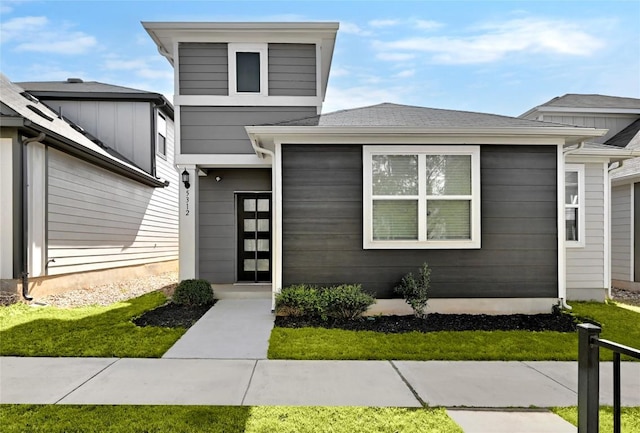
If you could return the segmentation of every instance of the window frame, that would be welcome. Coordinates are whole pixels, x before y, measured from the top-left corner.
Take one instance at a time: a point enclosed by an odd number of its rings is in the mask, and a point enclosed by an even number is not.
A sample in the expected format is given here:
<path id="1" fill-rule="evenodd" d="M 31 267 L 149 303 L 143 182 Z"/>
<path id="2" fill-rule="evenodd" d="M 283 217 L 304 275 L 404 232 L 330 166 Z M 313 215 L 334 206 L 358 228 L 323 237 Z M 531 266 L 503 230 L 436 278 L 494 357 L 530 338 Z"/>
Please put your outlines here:
<path id="1" fill-rule="evenodd" d="M 565 245 L 570 248 L 583 248 L 585 245 L 585 236 L 586 232 L 585 227 L 585 213 L 586 209 L 585 202 L 585 166 L 581 164 L 566 164 L 564 172 L 565 174 L 565 180 L 563 196 L 565 227 Z M 566 174 L 570 172 L 577 172 L 578 190 L 578 204 L 568 204 L 566 201 Z M 567 239 L 566 220 L 566 209 L 577 209 L 578 215 L 577 223 L 578 227 L 577 233 L 578 237 L 577 241 Z"/>
<path id="2" fill-rule="evenodd" d="M 481 249 L 480 159 L 480 145 L 420 145 L 416 146 L 404 145 L 363 145 L 363 249 Z M 420 168 L 425 166 L 420 163 L 420 155 L 467 155 L 471 157 L 471 194 L 463 196 L 444 196 L 453 199 L 458 198 L 470 201 L 470 230 L 471 238 L 462 240 L 449 239 L 445 240 L 426 239 L 427 226 L 426 207 L 430 197 L 434 200 L 443 200 L 443 196 L 429 196 L 426 193 L 426 182 L 425 175 L 419 171 L 418 178 L 419 185 L 418 200 L 418 240 L 373 240 L 373 184 L 372 159 L 374 155 L 418 155 Z"/>
<path id="3" fill-rule="evenodd" d="M 156 120 L 156 155 L 157 155 L 165 159 L 167 158 L 167 118 L 162 113 L 158 112 Z M 160 135 L 164 138 L 164 152 L 160 151 L 159 140 Z M 161 126 L 164 120 L 164 132 Z"/>
<path id="4" fill-rule="evenodd" d="M 228 43 L 228 81 L 229 95 L 242 97 L 245 96 L 268 96 L 268 44 L 264 43 Z M 253 53 L 258 53 L 260 57 L 260 92 L 238 92 L 237 87 L 237 71 L 236 54 L 240 52 Z"/>

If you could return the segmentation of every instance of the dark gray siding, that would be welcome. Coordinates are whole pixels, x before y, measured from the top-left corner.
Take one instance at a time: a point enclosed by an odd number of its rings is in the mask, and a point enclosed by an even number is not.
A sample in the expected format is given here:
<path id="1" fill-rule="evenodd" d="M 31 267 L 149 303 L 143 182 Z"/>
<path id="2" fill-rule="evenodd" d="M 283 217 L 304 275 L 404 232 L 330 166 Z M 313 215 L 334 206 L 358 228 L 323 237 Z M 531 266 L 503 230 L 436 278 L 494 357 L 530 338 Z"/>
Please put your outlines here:
<path id="1" fill-rule="evenodd" d="M 207 107 L 181 106 L 181 153 L 186 154 L 250 154 L 254 152 L 244 127 L 248 125 L 254 125 L 271 124 L 314 116 L 318 113 L 316 107 Z"/>
<path id="2" fill-rule="evenodd" d="M 633 218 L 634 218 L 634 225 L 635 229 L 634 234 L 634 262 L 633 266 L 634 271 L 633 280 L 635 282 L 640 282 L 640 211 L 638 211 L 640 208 L 640 183 L 634 183 L 634 208 L 635 210 Z"/>
<path id="3" fill-rule="evenodd" d="M 228 95 L 228 64 L 227 43 L 179 43 L 179 84 L 180 88 L 177 93 L 184 95 Z"/>
<path id="4" fill-rule="evenodd" d="M 236 283 L 236 235 L 235 192 L 250 191 L 271 191 L 271 169 L 211 169 L 206 177 L 200 178 L 199 201 L 199 263 L 200 277 L 216 284 Z M 216 183 L 215 176 L 221 177 L 221 181 Z"/>
<path id="5" fill-rule="evenodd" d="M 432 288 L 430 296 L 435 298 L 490 297 L 557 297 L 557 259 L 556 148 L 552 146 L 481 146 L 482 248 L 474 250 L 363 250 L 362 218 L 362 149 L 356 145 L 314 146 L 284 145 L 283 153 L 283 284 L 306 283 L 322 285 L 345 283 L 361 283 L 365 289 L 376 293 L 377 297 L 393 297 L 393 288 L 407 272 L 415 272 L 422 262 L 428 262 L 432 269 Z"/>
<path id="6" fill-rule="evenodd" d="M 313 44 L 269 44 L 268 49 L 268 83 L 270 96 L 316 96 L 316 46 Z"/>

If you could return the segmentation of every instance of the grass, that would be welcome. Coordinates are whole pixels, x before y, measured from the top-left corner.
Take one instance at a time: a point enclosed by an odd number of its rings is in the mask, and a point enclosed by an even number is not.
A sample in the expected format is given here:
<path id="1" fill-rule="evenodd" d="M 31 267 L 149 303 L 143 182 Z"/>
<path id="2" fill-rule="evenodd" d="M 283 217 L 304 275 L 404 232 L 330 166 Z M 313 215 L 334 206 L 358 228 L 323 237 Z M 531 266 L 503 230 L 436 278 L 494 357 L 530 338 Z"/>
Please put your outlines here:
<path id="1" fill-rule="evenodd" d="M 417 409 L 395 408 L 335 407 L 297 407 L 179 406 L 74 406 L 42 405 L 1 405 L 0 410 L 0 423 L 3 433 L 43 432 L 50 433 L 63 432 L 67 433 L 114 432 L 152 432 L 156 433 L 175 432 L 185 433 L 202 431 L 232 433 L 238 432 L 255 433 L 298 433 L 311 432 L 315 433 L 388 432 L 423 433 L 462 433 L 462 429 L 450 418 L 442 408 Z"/>
<path id="2" fill-rule="evenodd" d="M 636 432 L 640 432 L 640 407 L 621 407 L 621 431 L 631 433 Z M 613 432 L 613 408 L 610 406 L 601 406 L 599 412 L 599 430 L 602 432 Z M 578 414 L 577 407 L 561 407 L 551 408 L 552 411 L 574 425 L 578 425 Z"/>
<path id="3" fill-rule="evenodd" d="M 577 360 L 578 333 L 514 331 L 474 331 L 391 334 L 386 334 L 367 331 L 348 331 L 336 329 L 312 328 L 289 329 L 285 328 L 274 328 L 271 335 L 268 354 L 269 359 L 295 359 L 384 360 L 390 359 L 401 360 L 559 360 L 566 361 Z M 592 318 L 602 324 L 601 337 L 637 348 L 640 337 L 640 314 L 613 304 L 591 303 L 573 303 L 573 313 L 579 316 Z M 613 356 L 611 351 L 601 349 L 601 360 L 611 360 Z"/>
<path id="4" fill-rule="evenodd" d="M 138 327 L 132 323 L 131 319 L 166 302 L 166 296 L 158 291 L 137 298 L 103 307 L 98 306 L 67 309 L 52 307 L 31 307 L 21 303 L 5 307 L 0 307 L 0 356 L 100 357 L 160 357 L 184 334 L 185 328 L 175 328 Z"/>

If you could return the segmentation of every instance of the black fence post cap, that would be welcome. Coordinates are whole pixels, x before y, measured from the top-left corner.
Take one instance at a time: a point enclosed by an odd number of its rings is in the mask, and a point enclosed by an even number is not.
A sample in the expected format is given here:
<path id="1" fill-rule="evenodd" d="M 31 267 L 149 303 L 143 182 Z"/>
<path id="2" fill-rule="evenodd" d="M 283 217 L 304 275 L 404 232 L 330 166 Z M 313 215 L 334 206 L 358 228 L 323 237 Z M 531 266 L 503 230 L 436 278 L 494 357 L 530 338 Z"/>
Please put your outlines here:
<path id="1" fill-rule="evenodd" d="M 600 333 L 601 329 L 601 327 L 590 323 L 581 323 L 583 324 L 578 324 L 577 327 L 587 331 L 587 332 L 592 334 L 595 333 Z"/>

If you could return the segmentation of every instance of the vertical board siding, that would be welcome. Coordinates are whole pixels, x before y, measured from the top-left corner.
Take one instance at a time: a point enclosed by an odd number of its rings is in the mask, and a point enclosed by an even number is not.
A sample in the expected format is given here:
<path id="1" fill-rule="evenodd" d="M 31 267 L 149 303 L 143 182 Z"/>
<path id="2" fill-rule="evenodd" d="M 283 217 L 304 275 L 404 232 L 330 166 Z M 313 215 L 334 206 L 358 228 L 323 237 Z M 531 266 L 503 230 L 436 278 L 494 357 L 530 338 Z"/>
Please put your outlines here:
<path id="1" fill-rule="evenodd" d="M 631 191 L 632 185 L 620 185 L 612 188 L 611 203 L 611 267 L 612 279 L 627 281 L 632 281 L 631 268 L 631 238 L 632 240 L 631 221 L 632 216 L 631 207 Z"/>
<path id="2" fill-rule="evenodd" d="M 179 89 L 177 89 L 177 94 L 188 95 L 220 95 L 225 96 L 229 94 L 228 83 L 228 47 L 226 43 L 179 43 Z"/>
<path id="3" fill-rule="evenodd" d="M 217 107 L 181 106 L 181 153 L 186 154 L 253 154 L 254 152 L 244 126 L 272 124 L 309 117 L 316 116 L 316 107 Z"/>
<path id="4" fill-rule="evenodd" d="M 604 143 L 635 121 L 637 117 L 622 116 L 618 117 L 614 116 L 605 116 L 589 115 L 570 113 L 560 113 L 552 115 L 546 113 L 543 120 L 549 122 L 602 129 L 608 129 L 608 131 L 604 136 L 591 138 L 590 141 L 600 143 Z"/>
<path id="5" fill-rule="evenodd" d="M 71 101 L 51 100 L 46 103 L 55 111 L 77 124 L 100 140 L 106 145 L 137 165 L 148 173 L 151 173 L 151 159 L 149 147 L 152 138 L 151 117 L 151 104 L 147 102 L 121 101 Z"/>
<path id="6" fill-rule="evenodd" d="M 608 286 L 604 276 L 605 262 L 604 241 L 605 237 L 604 216 L 604 178 L 605 174 L 603 163 L 585 164 L 585 204 L 584 208 L 585 216 L 585 232 L 584 247 L 566 249 L 566 271 L 567 289 L 601 289 Z"/>
<path id="7" fill-rule="evenodd" d="M 315 44 L 268 44 L 268 94 L 271 96 L 316 96 L 316 48 Z"/>
<path id="8" fill-rule="evenodd" d="M 206 177 L 200 177 L 199 202 L 199 263 L 200 277 L 215 284 L 236 283 L 236 235 L 235 192 L 271 191 L 271 169 L 211 169 Z M 217 176 L 222 179 L 218 182 L 214 180 Z"/>
<path id="9" fill-rule="evenodd" d="M 482 248 L 469 250 L 363 250 L 363 185 L 362 148 L 358 145 L 329 145 L 315 146 L 283 145 L 283 285 L 305 283 L 323 285 L 358 283 L 381 298 L 393 296 L 393 288 L 406 273 L 416 271 L 423 262 L 428 262 L 432 269 L 432 288 L 430 296 L 436 298 L 487 297 L 557 297 L 557 256 L 556 148 L 552 146 L 481 146 L 481 180 Z"/>
<path id="10" fill-rule="evenodd" d="M 167 121 L 167 159 L 156 157 L 158 176 L 169 181 L 170 185 L 165 188 L 155 188 L 144 185 L 53 149 L 48 151 L 48 220 L 47 249 L 48 259 L 56 260 L 48 264 L 48 275 L 57 275 L 174 260 L 178 259 L 178 175 L 173 165 L 174 143 L 174 131 L 173 122 Z"/>

